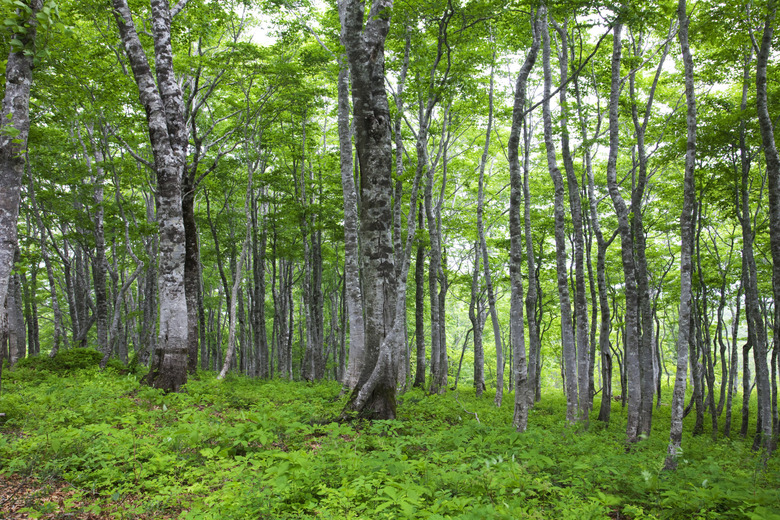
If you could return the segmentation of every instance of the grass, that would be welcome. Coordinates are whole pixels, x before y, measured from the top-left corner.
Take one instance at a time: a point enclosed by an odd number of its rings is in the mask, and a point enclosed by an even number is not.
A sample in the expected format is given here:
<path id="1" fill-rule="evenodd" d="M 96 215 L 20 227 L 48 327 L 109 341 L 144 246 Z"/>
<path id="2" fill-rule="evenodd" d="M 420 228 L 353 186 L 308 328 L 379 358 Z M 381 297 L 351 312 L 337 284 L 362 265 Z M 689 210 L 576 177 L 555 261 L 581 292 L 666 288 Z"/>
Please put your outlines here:
<path id="1" fill-rule="evenodd" d="M 750 450 L 751 440 L 735 438 L 712 442 L 709 434 L 683 437 L 684 456 L 676 473 L 661 472 L 668 436 L 669 406 L 657 408 L 652 436 L 627 450 L 624 443 L 625 415 L 617 402 L 613 406 L 613 423 L 606 428 L 593 417 L 589 430 L 566 426 L 564 398 L 548 394 L 531 412 L 528 431 L 519 435 L 511 429 L 512 395 L 506 395 L 503 408 L 494 408 L 491 395 L 477 401 L 471 389 L 431 397 L 415 390 L 400 396 L 398 420 L 343 424 L 327 422 L 342 409 L 339 384 L 252 380 L 233 376 L 219 383 L 211 373 L 200 373 L 188 383 L 184 392 L 167 395 L 139 384 L 137 375 L 117 367 L 103 371 L 72 366 L 61 372 L 33 364 L 5 373 L 0 408 L 7 415 L 0 429 L 0 477 L 46 491 L 20 498 L 0 490 L 0 518 L 65 518 L 71 515 L 84 518 L 284 519 L 291 518 L 346 519 L 450 518 L 499 519 L 702 519 L 719 518 L 780 519 L 780 465 L 774 456 L 764 466 L 761 455 Z"/>

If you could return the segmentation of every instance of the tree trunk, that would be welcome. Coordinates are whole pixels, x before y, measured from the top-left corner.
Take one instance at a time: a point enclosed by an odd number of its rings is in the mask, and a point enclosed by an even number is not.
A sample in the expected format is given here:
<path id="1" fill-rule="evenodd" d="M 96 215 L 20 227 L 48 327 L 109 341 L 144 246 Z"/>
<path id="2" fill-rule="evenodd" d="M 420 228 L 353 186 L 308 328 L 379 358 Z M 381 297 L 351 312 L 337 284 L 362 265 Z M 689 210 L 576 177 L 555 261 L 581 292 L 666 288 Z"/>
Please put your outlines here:
<path id="1" fill-rule="evenodd" d="M 385 339 L 394 319 L 398 318 L 389 304 L 396 286 L 392 234 L 392 156 L 389 106 L 384 84 L 384 44 L 388 29 L 393 0 L 383 0 L 373 3 L 364 26 L 364 3 L 357 0 L 343 0 L 339 5 L 342 28 L 342 41 L 345 46 L 352 75 L 352 94 L 356 145 L 361 177 L 361 206 L 360 225 L 363 265 L 363 300 L 365 325 L 365 355 L 363 367 L 347 407 L 363 417 L 379 419 L 394 419 L 396 411 L 396 383 L 392 347 Z"/>
<path id="2" fill-rule="evenodd" d="M 248 251 L 252 233 L 251 221 L 251 217 L 252 200 L 254 195 L 252 170 L 250 168 L 248 183 L 245 200 L 245 217 L 246 233 L 243 242 L 240 257 L 237 263 L 231 289 L 231 295 L 229 309 L 229 328 L 228 345 L 225 360 L 217 379 L 224 379 L 233 362 L 236 349 L 236 322 L 237 318 L 236 313 L 239 296 L 238 294 L 241 281 L 243 277 L 243 269 L 247 259 Z"/>
<path id="3" fill-rule="evenodd" d="M 24 358 L 26 354 L 25 327 L 22 296 L 20 273 L 14 272 L 11 277 L 5 303 L 6 307 L 8 326 L 8 344 L 9 362 L 10 366 L 14 366 L 18 360 Z M 20 251 L 18 247 L 15 250 L 15 263 L 19 263 L 20 259 Z"/>
<path id="4" fill-rule="evenodd" d="M 25 166 L 25 153 L 30 126 L 29 105 L 33 63 L 38 25 L 36 16 L 42 7 L 43 0 L 29 0 L 29 12 L 22 9 L 16 9 L 14 22 L 26 30 L 17 32 L 14 37 L 21 45 L 11 47 L 5 70 L 5 89 L 2 107 L 2 119 L 0 137 L 0 184 L 3 188 L 0 199 L 0 302 L 5 302 L 14 261 L 14 256 L 17 245 L 17 221 L 19 210 L 22 177 Z"/>
<path id="5" fill-rule="evenodd" d="M 419 388 L 425 388 L 426 359 L 425 350 L 424 295 L 425 253 L 424 243 L 420 239 L 417 243 L 416 254 L 415 281 L 415 328 L 416 350 L 416 368 L 413 386 Z M 422 230 L 424 223 L 424 211 L 421 203 L 418 209 L 418 228 Z"/>
<path id="6" fill-rule="evenodd" d="M 561 335 L 565 389 L 567 404 L 567 421 L 572 424 L 577 420 L 578 404 L 578 395 L 576 371 L 576 347 L 572 320 L 568 281 L 565 227 L 565 210 L 564 199 L 565 191 L 562 176 L 557 164 L 550 107 L 551 83 L 550 56 L 551 52 L 548 22 L 546 18 L 542 28 L 543 45 L 544 91 L 543 113 L 545 142 L 548 170 L 554 185 L 555 206 L 554 210 L 555 226 L 557 281 L 561 318 Z"/>
<path id="7" fill-rule="evenodd" d="M 541 383 L 541 353 L 540 308 L 538 269 L 536 265 L 533 238 L 531 231 L 531 203 L 529 179 L 530 173 L 530 165 L 531 133 L 529 129 L 531 123 L 529 114 L 527 123 L 523 125 L 523 142 L 524 146 L 523 181 L 524 223 L 528 285 L 528 289 L 525 300 L 526 318 L 528 325 L 529 340 L 528 359 L 528 392 L 529 408 L 541 397 L 540 391 Z M 542 30 L 537 27 L 537 33 Z"/>
<path id="8" fill-rule="evenodd" d="M 127 0 L 112 0 L 117 25 L 139 92 L 141 102 L 146 111 L 148 128 L 155 164 L 159 202 L 158 206 L 160 290 L 159 323 L 159 344 L 145 380 L 150 385 L 169 391 L 177 391 L 187 380 L 188 351 L 187 322 L 180 317 L 187 315 L 184 280 L 185 235 L 182 214 L 181 181 L 186 160 L 187 136 L 181 88 L 174 74 L 171 40 L 171 13 L 167 0 L 151 0 L 152 30 L 157 84 L 135 27 Z"/>
<path id="9" fill-rule="evenodd" d="M 566 362 L 575 362 L 579 419 L 587 424 L 590 410 L 590 353 L 588 329 L 588 311 L 585 287 L 584 242 L 582 207 L 580 192 L 569 143 L 569 134 L 568 127 L 569 111 L 567 97 L 567 89 L 564 85 L 568 76 L 568 31 L 565 19 L 563 26 L 554 23 L 560 38 L 559 64 L 561 86 L 559 96 L 561 111 L 560 119 L 561 137 L 561 151 L 567 183 L 574 239 L 574 305 L 576 328 L 575 336 L 576 342 L 575 358 Z M 569 369 L 569 375 L 574 373 Z"/>
<path id="10" fill-rule="evenodd" d="M 680 297 L 677 346 L 677 367 L 671 407 L 671 416 L 670 439 L 664 466 L 668 470 L 676 470 L 682 438 L 684 404 L 687 380 L 688 346 L 690 339 L 691 292 L 692 276 L 693 218 L 696 191 L 695 182 L 696 127 L 696 106 L 693 71 L 693 62 L 688 41 L 688 29 L 689 19 L 687 13 L 686 0 L 679 0 L 677 12 L 679 27 L 678 34 L 682 53 L 685 75 L 685 86 L 687 105 L 687 139 L 685 169 L 683 185 L 683 207 L 681 217 Z"/>
<path id="11" fill-rule="evenodd" d="M 360 263 L 357 197 L 353 174 L 352 145 L 352 133 L 350 128 L 349 107 L 349 70 L 345 63 L 341 64 L 338 81 L 338 122 L 341 174 L 344 204 L 345 264 L 345 283 L 346 307 L 349 319 L 349 358 L 345 380 L 341 382 L 349 391 L 354 389 L 364 365 L 365 349 L 365 328 L 363 314 L 363 299 L 360 278 Z"/>
<path id="12" fill-rule="evenodd" d="M 773 264 L 772 273 L 772 282 L 774 302 L 780 302 L 780 157 L 775 142 L 773 126 L 768 109 L 767 79 L 767 65 L 771 50 L 774 29 L 773 25 L 777 9 L 775 0 L 769 0 L 767 4 L 767 12 L 760 49 L 756 61 L 756 104 L 767 172 L 768 182 L 770 245 Z M 767 344 L 760 341 L 754 346 L 758 400 L 758 413 L 761 427 L 759 444 L 769 453 L 772 449 L 773 422 L 771 416 L 769 377 L 767 366 Z M 774 319 L 773 334 L 775 351 L 780 347 L 780 320 Z"/>
<path id="13" fill-rule="evenodd" d="M 624 337 L 625 351 L 624 368 L 627 392 L 623 392 L 623 397 L 628 399 L 627 442 L 632 443 L 638 440 L 641 398 L 639 354 L 638 294 L 636 276 L 636 269 L 630 219 L 630 212 L 620 192 L 617 180 L 617 156 L 619 144 L 619 131 L 618 108 L 620 92 L 620 65 L 622 46 L 622 23 L 618 22 L 613 29 L 614 36 L 610 101 L 610 146 L 607 173 L 608 188 L 618 220 L 618 227 L 621 239 L 621 256 L 625 285 L 625 328 Z"/>
<path id="14" fill-rule="evenodd" d="M 472 274 L 470 302 L 469 307 L 469 318 L 472 324 L 473 336 L 474 360 L 474 382 L 476 397 L 481 397 L 486 388 L 485 384 L 484 367 L 484 351 L 482 338 L 484 325 L 483 320 L 482 308 L 480 304 L 479 275 L 481 253 L 481 249 L 479 241 L 474 243 L 474 262 Z"/>
<path id="15" fill-rule="evenodd" d="M 500 326 L 496 309 L 496 301 L 490 269 L 490 265 L 483 220 L 484 208 L 484 174 L 489 152 L 490 138 L 492 132 L 493 114 L 493 70 L 491 66 L 491 74 L 489 96 L 489 107 L 487 128 L 483 153 L 479 168 L 479 180 L 477 214 L 477 223 L 479 243 L 482 259 L 486 288 L 488 296 L 488 303 L 491 319 L 496 352 L 497 368 L 496 366 L 497 385 L 495 399 L 495 406 L 500 407 L 503 399 L 504 383 L 504 368 L 503 347 Z M 522 313 L 519 320 L 522 328 Z M 495 51 L 493 56 L 495 60 Z"/>
<path id="16" fill-rule="evenodd" d="M 533 388 L 528 384 L 534 380 L 528 377 L 526 361 L 525 336 L 523 317 L 523 283 L 521 270 L 523 246 L 522 238 L 521 203 L 523 196 L 523 182 L 519 154 L 521 131 L 527 120 L 523 113 L 527 98 L 526 94 L 528 78 L 536 61 L 540 44 L 540 24 L 544 18 L 538 12 L 531 25 L 533 38 L 533 42 L 527 54 L 517 78 L 515 88 L 512 123 L 507 150 L 510 175 L 510 211 L 509 215 L 510 235 L 510 277 L 511 285 L 510 318 L 511 340 L 514 357 L 513 377 L 515 382 L 515 406 L 513 424 L 518 431 L 523 431 L 527 428 L 528 411 L 533 402 Z M 524 149 L 525 160 L 528 160 L 528 150 Z M 530 235 L 530 229 L 525 229 Z M 529 263 L 529 269 L 534 267 Z M 529 315 L 529 322 L 533 319 Z"/>

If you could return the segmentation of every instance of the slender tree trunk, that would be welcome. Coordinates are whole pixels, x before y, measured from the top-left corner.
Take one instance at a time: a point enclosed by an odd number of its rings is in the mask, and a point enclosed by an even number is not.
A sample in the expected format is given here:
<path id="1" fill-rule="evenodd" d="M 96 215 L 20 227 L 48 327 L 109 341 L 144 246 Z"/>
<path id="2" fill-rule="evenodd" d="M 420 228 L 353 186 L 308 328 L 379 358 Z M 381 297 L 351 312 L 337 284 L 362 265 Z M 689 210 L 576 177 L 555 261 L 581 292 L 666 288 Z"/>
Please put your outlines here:
<path id="1" fill-rule="evenodd" d="M 689 19 L 687 13 L 686 0 L 679 0 L 677 13 L 679 24 L 678 34 L 682 53 L 685 75 L 685 86 L 687 105 L 687 139 L 683 199 L 683 207 L 681 218 L 680 297 L 677 346 L 677 367 L 671 407 L 671 415 L 670 440 L 664 467 L 667 471 L 676 469 L 682 441 L 682 421 L 687 379 L 687 356 L 690 339 L 691 292 L 692 274 L 693 218 L 696 190 L 695 181 L 696 129 L 697 125 L 696 114 L 696 105 L 693 70 L 693 61 L 688 42 L 688 31 Z"/>
<path id="2" fill-rule="evenodd" d="M 567 183 L 574 238 L 574 274 L 575 284 L 574 305 L 576 328 L 575 338 L 576 342 L 575 358 L 570 361 L 575 362 L 579 419 L 587 424 L 590 410 L 590 353 L 588 329 L 588 310 L 585 286 L 584 241 L 582 206 L 579 187 L 569 143 L 568 121 L 569 117 L 569 104 L 567 100 L 567 87 L 560 88 L 559 99 L 561 110 L 560 120 L 561 136 L 561 151 Z M 568 79 L 568 31 L 566 21 L 561 27 L 553 21 L 560 38 L 559 64 L 561 86 Z M 569 369 L 569 375 L 574 373 Z"/>
<path id="3" fill-rule="evenodd" d="M 669 42 L 664 48 L 644 106 L 644 117 L 640 120 L 635 85 L 636 74 L 632 71 L 629 75 L 629 83 L 632 119 L 637 142 L 636 149 L 637 171 L 631 197 L 631 212 L 630 216 L 631 230 L 634 252 L 634 266 L 637 292 L 636 297 L 638 319 L 637 324 L 637 343 L 638 353 L 639 383 L 641 397 L 639 411 L 638 435 L 650 436 L 652 421 L 654 386 L 653 353 L 653 323 L 646 254 L 646 236 L 643 219 L 642 208 L 648 177 L 648 159 L 645 142 L 646 131 L 653 105 L 655 93 L 669 48 Z M 635 54 L 642 55 L 641 45 L 642 35 L 635 39 Z"/>
<path id="4" fill-rule="evenodd" d="M 488 157 L 493 118 L 493 68 L 491 68 L 491 74 L 489 94 L 489 104 L 488 121 L 485 140 L 485 144 L 481 161 L 479 167 L 479 180 L 477 214 L 477 222 L 479 245 L 481 253 L 490 314 L 493 328 L 493 333 L 496 351 L 497 367 L 496 366 L 497 386 L 494 405 L 500 407 L 503 399 L 504 383 L 504 362 L 502 338 L 496 307 L 496 300 L 493 285 L 483 220 L 484 208 L 484 197 L 485 169 Z M 522 328 L 522 313 L 519 320 Z M 495 51 L 493 56 L 495 60 Z"/>
<path id="5" fill-rule="evenodd" d="M 622 49 L 622 25 L 619 21 L 613 28 L 614 36 L 610 101 L 610 146 L 607 173 L 608 188 L 618 220 L 618 227 L 621 239 L 621 258 L 624 276 L 625 290 L 625 329 L 624 336 L 625 352 L 624 369 L 627 391 L 622 393 L 624 400 L 628 394 L 627 442 L 632 443 L 638 440 L 641 398 L 639 354 L 638 294 L 636 276 L 636 270 L 630 219 L 630 212 L 620 192 L 617 180 L 617 156 L 619 144 L 619 134 L 618 107 L 620 92 L 620 64 Z"/>
<path id="6" fill-rule="evenodd" d="M 523 317 L 523 283 L 521 270 L 523 246 L 522 237 L 521 209 L 520 205 L 523 195 L 523 182 L 519 154 L 521 130 L 526 122 L 523 112 L 526 104 L 527 81 L 538 55 L 542 17 L 539 12 L 532 22 L 533 42 L 527 54 L 517 78 L 515 86 L 512 124 L 510 134 L 507 153 L 510 173 L 510 278 L 511 284 L 510 323 L 512 350 L 514 354 L 513 376 L 515 383 L 515 406 L 513 424 L 518 431 L 525 431 L 527 426 L 528 412 L 533 402 L 533 389 L 530 384 L 534 380 L 527 375 L 529 371 L 526 361 L 525 336 Z M 526 211 L 530 211 L 528 199 L 526 201 Z M 529 331 L 532 335 L 536 332 L 532 330 L 529 322 Z M 526 161 L 529 151 L 525 149 Z M 492 92 L 492 74 L 491 76 L 491 94 Z M 526 233 L 530 233 L 530 229 L 526 228 Z M 528 268 L 533 268 L 531 263 Z"/>
<path id="7" fill-rule="evenodd" d="M 47 275 L 53 316 L 54 336 L 52 348 L 49 353 L 50 358 L 56 356 L 62 343 L 64 343 L 66 350 L 69 346 L 68 338 L 64 331 L 62 313 L 60 307 L 56 281 L 52 264 L 49 254 L 46 237 L 47 232 L 40 212 L 37 203 L 33 181 L 32 171 L 28 171 L 28 196 L 31 208 L 36 220 L 38 231 L 40 235 L 40 252 L 43 260 Z"/>
<path id="8" fill-rule="evenodd" d="M 107 353 L 109 340 L 108 334 L 109 320 L 109 299 L 107 289 L 107 278 L 108 264 L 106 258 L 106 248 L 104 228 L 104 186 L 105 174 L 103 166 L 104 158 L 102 143 L 96 142 L 93 125 L 87 125 L 86 130 L 88 142 L 92 149 L 91 153 L 83 141 L 79 130 L 77 132 L 82 148 L 87 167 L 90 172 L 94 188 L 93 197 L 93 235 L 95 243 L 92 261 L 92 271 L 95 296 L 97 340 L 98 350 Z M 94 166 L 91 158 L 94 157 Z"/>
<path id="9" fill-rule="evenodd" d="M 415 328 L 416 350 L 416 370 L 413 386 L 419 388 L 425 388 L 426 359 L 425 350 L 424 295 L 425 253 L 424 243 L 421 240 L 417 242 L 416 255 L 415 280 Z M 424 210 L 421 203 L 418 209 L 418 228 L 423 229 Z"/>
<path id="10" fill-rule="evenodd" d="M 561 318 L 561 334 L 565 390 L 567 402 L 567 421 L 572 424 L 577 420 L 578 402 L 576 368 L 576 346 L 572 320 L 568 281 L 565 227 L 565 190 L 561 173 L 558 167 L 553 136 L 552 118 L 550 109 L 551 83 L 550 57 L 551 51 L 548 24 L 546 18 L 542 28 L 543 45 L 544 91 L 543 113 L 545 142 L 548 170 L 554 185 L 555 206 L 554 210 L 555 226 L 557 281 Z"/>
<path id="11" fill-rule="evenodd" d="M 741 298 L 743 287 L 743 283 L 741 279 L 736 296 L 736 309 L 733 317 L 732 326 L 732 341 L 730 345 L 730 365 L 728 383 L 726 406 L 725 405 L 726 413 L 724 423 L 724 437 L 730 437 L 731 431 L 733 400 L 735 392 L 735 386 L 738 367 L 738 358 L 737 341 L 740 318 L 740 310 Z"/>
<path id="12" fill-rule="evenodd" d="M 344 204 L 345 264 L 346 306 L 349 319 L 349 357 L 346 376 L 343 382 L 346 389 L 353 390 L 357 383 L 364 364 L 365 350 L 365 328 L 363 314 L 363 300 L 360 279 L 360 258 L 358 238 L 358 214 L 356 190 L 353 176 L 352 141 L 349 113 L 349 71 L 345 63 L 342 63 L 338 81 L 338 124 L 340 152 L 341 175 Z"/>
<path id="13" fill-rule="evenodd" d="M 768 0 L 767 11 L 761 43 L 756 62 L 756 104 L 768 179 L 770 244 L 773 265 L 772 274 L 772 282 L 774 302 L 780 302 L 780 155 L 776 147 L 773 126 L 768 107 L 767 82 L 768 84 L 767 67 L 772 45 L 775 19 L 777 9 L 775 0 Z M 769 376 L 767 366 L 767 345 L 760 341 L 754 347 L 754 353 L 758 394 L 758 413 L 761 427 L 759 444 L 769 453 L 772 449 L 773 421 L 771 415 Z M 780 320 L 775 319 L 773 328 L 774 350 L 780 349 Z"/>
<path id="14" fill-rule="evenodd" d="M 225 377 L 233 362 L 236 349 L 236 324 L 237 318 L 236 314 L 239 288 L 243 275 L 243 268 L 246 262 L 249 246 L 251 239 L 251 200 L 253 195 L 252 176 L 250 172 L 245 203 L 246 232 L 242 246 L 240 257 L 237 263 L 231 290 L 231 295 L 229 309 L 229 328 L 228 343 L 225 360 L 221 370 L 217 378 L 221 380 Z"/>
<path id="15" fill-rule="evenodd" d="M 26 344 L 25 327 L 20 274 L 17 272 L 11 274 L 11 277 L 5 303 L 8 323 L 8 344 L 9 362 L 10 366 L 14 366 L 18 360 L 23 359 L 26 354 Z M 14 263 L 19 263 L 21 254 L 19 248 L 16 246 Z"/>
<path id="16" fill-rule="evenodd" d="M 526 318 L 528 325 L 529 346 L 528 353 L 528 392 L 529 408 L 540 398 L 541 374 L 541 342 L 539 318 L 540 313 L 537 311 L 540 309 L 538 271 L 536 264 L 533 237 L 531 231 L 531 203 L 529 179 L 530 169 L 531 132 L 529 131 L 531 114 L 523 125 L 523 143 L 524 147 L 523 176 L 524 226 L 528 283 L 528 289 L 525 300 Z M 537 34 L 542 30 L 537 26 Z M 516 96 L 518 91 L 516 87 Z"/>
<path id="17" fill-rule="evenodd" d="M 485 385 L 484 366 L 484 351 L 482 337 L 484 327 L 480 305 L 479 282 L 479 275 L 481 251 L 479 240 L 474 245 L 474 264 L 472 273 L 471 292 L 469 308 L 469 317 L 472 325 L 474 350 L 474 384 L 477 398 L 481 397 L 483 393 L 486 389 Z"/>

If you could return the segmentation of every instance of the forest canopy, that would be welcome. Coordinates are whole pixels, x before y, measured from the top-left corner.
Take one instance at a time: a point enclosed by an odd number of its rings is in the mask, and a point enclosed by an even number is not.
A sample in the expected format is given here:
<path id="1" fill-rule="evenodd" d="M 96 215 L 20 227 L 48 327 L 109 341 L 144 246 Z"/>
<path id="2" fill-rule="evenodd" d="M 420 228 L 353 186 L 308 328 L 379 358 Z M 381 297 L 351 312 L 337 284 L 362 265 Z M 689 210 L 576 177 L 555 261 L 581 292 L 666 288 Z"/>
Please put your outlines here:
<path id="1" fill-rule="evenodd" d="M 780 102 L 775 0 L 751 2 L 527 2 L 398 0 L 301 2 L 233 0 L 4 0 L 0 2 L 3 102 L 0 135 L 0 301 L 5 301 L 1 353 L 9 369 L 24 359 L 89 347 L 100 355 L 100 368 L 119 361 L 164 392 L 179 392 L 203 372 L 242 374 L 256 380 L 332 381 L 347 395 L 337 419 L 396 419 L 401 395 L 415 386 L 433 395 L 468 386 L 476 399 L 488 394 L 497 408 L 511 394 L 513 430 L 526 431 L 530 412 L 547 393 L 564 396 L 566 424 L 580 428 L 609 423 L 615 401 L 625 412 L 625 442 L 630 446 L 650 437 L 657 408 L 670 406 L 667 469 L 675 469 L 682 452 L 683 416 L 696 417 L 690 433 L 729 437 L 737 432 L 768 456 L 777 443 L 780 300 L 780 162 L 774 136 Z"/>

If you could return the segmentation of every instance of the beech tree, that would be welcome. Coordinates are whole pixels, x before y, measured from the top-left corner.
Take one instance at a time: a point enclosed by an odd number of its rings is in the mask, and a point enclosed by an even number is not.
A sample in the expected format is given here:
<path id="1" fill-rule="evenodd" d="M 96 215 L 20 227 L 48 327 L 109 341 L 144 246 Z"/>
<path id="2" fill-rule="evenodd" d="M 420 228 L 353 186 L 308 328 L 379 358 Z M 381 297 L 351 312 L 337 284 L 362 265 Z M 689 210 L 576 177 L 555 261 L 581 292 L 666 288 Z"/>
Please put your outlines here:
<path id="1" fill-rule="evenodd" d="M 387 332 L 399 318 L 390 304 L 391 294 L 396 288 L 392 234 L 392 165 L 390 116 L 387 96 L 384 83 L 384 46 L 389 27 L 393 0 L 382 0 L 372 3 L 370 10 L 366 15 L 364 2 L 360 0 L 342 0 L 339 4 L 339 13 L 342 27 L 341 36 L 350 65 L 356 148 L 360 172 L 360 233 L 363 257 L 363 300 L 365 325 L 365 354 L 362 371 L 347 407 L 365 417 L 393 419 L 396 413 L 396 384 L 392 362 L 394 356 L 391 351 L 396 345 L 387 340 Z"/>
<path id="2" fill-rule="evenodd" d="M 36 16 L 43 7 L 43 0 L 31 0 L 16 9 L 15 18 L 13 27 L 15 43 L 11 45 L 5 72 L 6 81 L 2 107 L 2 121 L 0 128 L 0 205 L 0 303 L 5 302 L 8 290 L 17 244 L 17 226 L 22 178 L 26 162 L 24 153 L 30 128 L 29 105 L 32 77 L 33 63 L 36 57 L 36 38 L 38 30 L 38 20 Z"/>
<path id="3" fill-rule="evenodd" d="M 159 341 L 146 379 L 149 384 L 170 391 L 177 391 L 187 380 L 188 345 L 187 340 L 187 322 L 180 317 L 188 315 L 184 286 L 184 232 L 182 209 L 181 181 L 185 166 L 188 140 L 182 92 L 173 70 L 173 53 L 171 43 L 171 20 L 186 4 L 188 0 L 182 0 L 171 9 L 167 0 L 151 0 L 152 33 L 154 41 L 154 50 L 156 82 L 137 31 L 132 13 L 126 0 L 111 0 L 123 46 L 138 88 L 140 100 L 146 111 L 148 128 L 157 179 L 160 264 Z"/>

